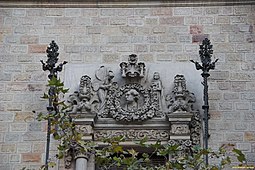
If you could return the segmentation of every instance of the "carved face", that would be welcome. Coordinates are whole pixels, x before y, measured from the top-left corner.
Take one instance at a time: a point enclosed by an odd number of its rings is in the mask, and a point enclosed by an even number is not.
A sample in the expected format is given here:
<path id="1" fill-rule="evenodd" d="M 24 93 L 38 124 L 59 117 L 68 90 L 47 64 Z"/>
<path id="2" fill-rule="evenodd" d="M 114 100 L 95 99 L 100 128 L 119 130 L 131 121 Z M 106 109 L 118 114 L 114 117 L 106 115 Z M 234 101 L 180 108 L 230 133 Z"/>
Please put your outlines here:
<path id="1" fill-rule="evenodd" d="M 129 103 L 136 102 L 138 100 L 139 96 L 139 94 L 136 90 L 133 89 L 129 90 L 127 93 L 126 91 L 125 98 L 126 96 L 126 101 Z"/>
<path id="2" fill-rule="evenodd" d="M 156 80 L 160 79 L 160 76 L 158 72 L 155 72 L 153 76 L 154 79 Z"/>

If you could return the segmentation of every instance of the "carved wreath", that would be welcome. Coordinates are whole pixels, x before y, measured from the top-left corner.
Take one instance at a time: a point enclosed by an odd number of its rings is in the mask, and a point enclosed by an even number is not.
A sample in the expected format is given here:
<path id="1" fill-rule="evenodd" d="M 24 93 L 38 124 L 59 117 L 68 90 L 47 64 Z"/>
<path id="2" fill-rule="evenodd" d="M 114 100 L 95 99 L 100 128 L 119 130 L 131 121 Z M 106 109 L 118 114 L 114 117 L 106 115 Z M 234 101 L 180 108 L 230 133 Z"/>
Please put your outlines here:
<path id="1" fill-rule="evenodd" d="M 110 106 L 108 107 L 109 115 L 118 121 L 141 121 L 154 117 L 155 113 L 155 110 L 156 106 L 151 102 L 150 91 L 149 89 L 145 89 L 142 85 L 133 83 L 134 84 L 127 84 L 118 89 L 114 96 L 110 97 L 109 99 L 113 101 L 109 101 Z M 121 105 L 121 97 L 128 91 L 132 89 L 135 89 L 143 98 L 143 102 L 142 106 L 141 103 L 137 109 L 138 110 L 131 111 L 124 109 Z"/>

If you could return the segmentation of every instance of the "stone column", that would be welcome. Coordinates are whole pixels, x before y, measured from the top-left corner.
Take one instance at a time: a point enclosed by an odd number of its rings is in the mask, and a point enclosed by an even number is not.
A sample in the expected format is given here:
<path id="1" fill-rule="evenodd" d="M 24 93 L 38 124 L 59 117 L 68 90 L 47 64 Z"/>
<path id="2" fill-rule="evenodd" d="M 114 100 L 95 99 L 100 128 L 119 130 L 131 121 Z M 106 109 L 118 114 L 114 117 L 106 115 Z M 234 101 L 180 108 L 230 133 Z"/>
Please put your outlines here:
<path id="1" fill-rule="evenodd" d="M 75 165 L 76 163 L 75 167 L 75 170 L 88 170 L 88 161 L 89 157 L 88 154 L 80 154 L 76 156 L 75 159 Z"/>

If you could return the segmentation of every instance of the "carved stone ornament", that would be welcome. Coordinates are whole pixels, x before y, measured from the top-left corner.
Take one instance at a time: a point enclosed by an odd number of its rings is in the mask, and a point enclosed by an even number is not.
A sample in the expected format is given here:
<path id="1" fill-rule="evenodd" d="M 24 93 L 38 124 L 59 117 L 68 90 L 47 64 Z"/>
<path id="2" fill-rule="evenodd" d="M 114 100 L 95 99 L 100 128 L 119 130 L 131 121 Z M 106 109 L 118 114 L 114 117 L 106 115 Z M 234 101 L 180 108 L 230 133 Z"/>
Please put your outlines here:
<path id="1" fill-rule="evenodd" d="M 201 122 L 200 114 L 193 106 L 196 100 L 195 95 L 187 90 L 185 77 L 182 75 L 175 75 L 173 83 L 173 88 L 170 94 L 164 94 L 167 89 L 163 86 L 172 82 L 167 82 L 163 85 L 159 72 L 156 67 L 149 67 L 145 70 L 145 64 L 138 61 L 137 55 L 130 54 L 127 62 L 122 62 L 117 70 L 115 66 L 115 71 L 107 66 L 101 66 L 95 70 L 94 75 L 83 75 L 80 79 L 80 84 L 76 91 L 68 97 L 69 108 L 68 113 L 79 115 L 75 120 L 77 124 L 76 130 L 83 134 L 83 140 L 90 140 L 99 141 L 103 138 L 109 138 L 115 136 L 124 136 L 128 142 L 133 141 L 140 140 L 147 136 L 149 141 L 154 141 L 158 140 L 166 142 L 170 145 L 180 144 L 183 150 L 187 150 L 192 146 L 200 144 Z M 66 167 L 71 167 L 70 162 L 79 156 L 86 157 L 86 153 L 82 152 L 78 147 L 74 147 L 72 151 L 66 155 Z"/>
<path id="2" fill-rule="evenodd" d="M 108 138 L 116 136 L 123 136 L 128 140 L 140 140 L 147 136 L 148 140 L 168 140 L 169 138 L 169 134 L 167 130 L 160 130 L 156 129 L 152 130 L 134 130 L 130 129 L 132 130 L 99 130 L 95 132 L 94 136 L 95 140 L 99 140 L 103 138 Z"/>
<path id="3" fill-rule="evenodd" d="M 132 54 L 130 55 L 129 56 L 128 63 L 124 62 L 120 63 L 121 71 L 121 73 L 122 77 L 126 77 L 133 78 L 137 77 L 141 78 L 144 77 L 145 71 L 145 64 L 141 62 L 137 63 L 138 59 L 136 54 Z"/>

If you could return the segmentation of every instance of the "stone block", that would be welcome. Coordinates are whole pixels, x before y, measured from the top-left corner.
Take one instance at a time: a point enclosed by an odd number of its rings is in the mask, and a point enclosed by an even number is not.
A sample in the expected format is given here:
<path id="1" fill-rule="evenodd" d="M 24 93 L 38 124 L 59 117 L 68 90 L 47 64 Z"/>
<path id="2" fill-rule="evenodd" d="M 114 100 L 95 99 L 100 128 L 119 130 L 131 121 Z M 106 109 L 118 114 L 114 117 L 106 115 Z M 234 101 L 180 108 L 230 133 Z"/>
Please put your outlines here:
<path id="1" fill-rule="evenodd" d="M 167 51 L 170 52 L 182 52 L 183 51 L 182 46 L 181 44 L 170 44 L 172 45 L 167 45 Z"/>
<path id="2" fill-rule="evenodd" d="M 247 14 L 251 12 L 251 6 L 249 5 L 245 6 L 238 6 L 234 7 L 234 14 L 240 15 L 243 14 Z"/>
<path id="3" fill-rule="evenodd" d="M 129 37 L 125 36 L 109 36 L 108 42 L 111 43 L 128 43 L 129 39 Z"/>
<path id="4" fill-rule="evenodd" d="M 27 123 L 11 123 L 10 126 L 10 132 L 25 132 L 27 129 Z"/>
<path id="5" fill-rule="evenodd" d="M 189 32 L 189 26 L 170 26 L 172 27 L 168 27 L 168 29 L 167 33 L 172 34 L 181 33 L 179 34 L 184 34 Z"/>
<path id="6" fill-rule="evenodd" d="M 51 36 L 62 35 L 69 35 L 70 33 L 70 26 L 45 26 L 44 29 L 44 34 L 49 35 L 47 36 L 51 35 L 49 36 L 53 35 Z"/>
<path id="7" fill-rule="evenodd" d="M 16 133 L 9 133 L 5 134 L 4 140 L 6 143 L 10 143 L 15 142 L 15 143 L 20 142 L 20 134 Z"/>
<path id="8" fill-rule="evenodd" d="M 210 8 L 205 8 L 205 14 L 208 15 L 213 15 L 221 13 L 220 12 L 220 8 L 218 7 L 208 7 Z"/>
<path id="9" fill-rule="evenodd" d="M 52 16 L 57 17 L 64 16 L 65 12 L 65 9 L 59 8 L 55 8 L 53 9 L 49 8 L 47 9 L 46 10 L 46 16 Z"/>
<path id="10" fill-rule="evenodd" d="M 221 112 L 217 111 L 211 111 L 210 109 L 210 119 L 215 120 L 221 120 L 222 119 L 222 115 Z"/>
<path id="11" fill-rule="evenodd" d="M 13 113 L 1 113 L 0 116 L 0 122 L 12 122 L 14 118 L 14 117 Z M 8 107 L 9 105 L 8 103 L 7 107 L 7 111 L 13 111 L 20 110 L 21 109 L 19 104 L 17 104 L 17 106 Z"/>
<path id="12" fill-rule="evenodd" d="M 233 15 L 233 13 L 234 11 L 232 6 L 223 6 L 221 11 L 222 15 Z"/>
<path id="13" fill-rule="evenodd" d="M 38 16 L 45 16 L 45 12 L 47 12 L 45 10 L 41 8 L 42 9 L 37 8 L 39 9 L 27 8 L 29 9 L 26 9 L 27 16 L 35 17 Z"/>
<path id="14" fill-rule="evenodd" d="M 40 122 L 32 122 L 30 123 L 29 123 L 28 127 L 28 131 L 42 131 L 43 127 L 42 128 L 42 123 Z"/>
<path id="15" fill-rule="evenodd" d="M 214 47 L 215 48 L 213 48 L 215 52 L 220 52 L 224 53 L 229 52 L 235 52 L 235 46 L 233 44 L 227 43 L 218 43 L 216 44 L 215 42 Z"/>
<path id="16" fill-rule="evenodd" d="M 32 147 L 32 152 L 37 153 L 44 153 L 45 151 L 45 143 L 34 143 Z"/>
<path id="17" fill-rule="evenodd" d="M 202 34 L 203 32 L 203 26 L 201 25 L 191 25 L 190 28 L 190 34 Z"/>
<path id="18" fill-rule="evenodd" d="M 36 115 L 32 112 L 32 111 L 31 109 L 30 112 L 16 112 L 14 118 L 14 122 L 29 122 L 34 121 Z"/>
<path id="19" fill-rule="evenodd" d="M 69 37 L 71 37 L 74 35 L 77 36 L 82 35 L 84 35 L 88 32 L 87 31 L 84 27 L 72 26 L 68 29 L 70 29 L 70 35 L 73 35 L 71 36 Z M 62 39 L 67 38 L 68 38 L 68 36 L 64 36 L 66 37 L 61 37 Z M 72 38 L 70 39 L 69 40 L 70 44 L 72 41 L 70 41 L 74 38 Z M 64 41 L 67 42 L 67 41 L 68 40 Z"/>
<path id="20" fill-rule="evenodd" d="M 223 24 L 221 26 L 221 33 L 228 33 L 226 32 L 234 33 L 239 32 L 240 29 L 238 25 Z"/>
<path id="21" fill-rule="evenodd" d="M 151 35 L 151 28 L 149 27 L 142 26 L 144 27 L 133 27 L 136 28 L 135 34 L 136 33 L 138 35 L 142 35 L 146 36 Z"/>
<path id="22" fill-rule="evenodd" d="M 222 102 L 220 103 L 219 104 L 219 110 L 225 110 L 223 111 L 229 110 L 233 110 L 233 106 L 232 102 Z"/>
<path id="23" fill-rule="evenodd" d="M 180 34 L 178 35 L 179 37 L 179 42 L 182 43 L 191 43 L 192 42 L 192 38 L 191 35 L 187 34 Z"/>
<path id="24" fill-rule="evenodd" d="M 6 36 L 5 38 L 5 42 L 9 44 L 9 43 L 12 44 L 16 44 L 20 43 L 20 37 L 18 36 Z"/>
<path id="25" fill-rule="evenodd" d="M 175 60 L 178 61 L 182 62 L 190 60 L 189 59 L 189 55 L 184 53 L 178 53 L 180 54 L 175 54 Z"/>
<path id="26" fill-rule="evenodd" d="M 35 36 L 23 35 L 25 36 L 21 36 L 20 41 L 21 44 L 37 44 L 39 41 L 39 36 Z"/>
<path id="27" fill-rule="evenodd" d="M 236 103 L 236 109 L 239 110 L 249 110 L 250 108 L 250 103 L 248 102 L 238 102 L 240 103 Z"/>
<path id="28" fill-rule="evenodd" d="M 121 33 L 129 35 L 135 35 L 135 31 L 136 29 L 135 28 L 137 27 L 127 26 L 121 26 L 119 27 L 120 33 Z M 115 34 L 117 31 L 114 30 Z"/>
<path id="29" fill-rule="evenodd" d="M 236 44 L 236 51 L 239 52 L 252 52 L 253 46 L 252 48 L 252 44 L 248 43 L 243 43 L 241 44 Z"/>
<path id="30" fill-rule="evenodd" d="M 159 37 L 160 44 L 161 43 L 176 43 L 177 41 L 177 35 L 175 34 L 165 34 Z"/>
<path id="31" fill-rule="evenodd" d="M 119 62 L 120 58 L 117 54 L 104 54 L 103 57 L 103 63 L 115 63 Z"/>
<path id="32" fill-rule="evenodd" d="M 158 36 L 147 36 L 145 40 L 145 42 L 150 43 L 158 43 L 159 41 Z"/>
<path id="33" fill-rule="evenodd" d="M 232 93 L 228 92 L 230 93 L 225 93 L 223 94 L 224 98 L 224 100 L 239 100 L 240 98 L 239 97 L 239 93 L 233 92 Z"/>
<path id="34" fill-rule="evenodd" d="M 245 132 L 244 135 L 244 141 L 254 142 L 255 140 L 255 132 L 253 131 L 249 132 Z"/>
<path id="35" fill-rule="evenodd" d="M 248 92 L 244 93 L 241 93 L 241 99 L 246 100 L 248 100 L 255 101 L 255 93 L 253 92 Z"/>
<path id="36" fill-rule="evenodd" d="M 66 45 L 65 48 L 65 52 L 68 53 L 80 53 L 81 52 L 81 48 L 83 48 L 79 45 Z"/>
<path id="37" fill-rule="evenodd" d="M 46 134 L 45 133 L 33 132 L 28 132 L 24 134 L 23 134 L 22 138 L 23 136 L 23 141 L 42 141 L 46 140 Z"/>
<path id="38" fill-rule="evenodd" d="M 10 49 L 11 53 L 17 53 L 18 54 L 23 53 L 27 53 L 27 46 L 21 45 L 12 45 Z"/>
<path id="39" fill-rule="evenodd" d="M 235 125 L 235 130 L 244 131 L 248 129 L 248 124 L 247 123 L 237 122 L 233 125 Z"/>
<path id="40" fill-rule="evenodd" d="M 1 152 L 4 153 L 15 153 L 16 151 L 16 144 L 2 144 L 0 145 L 1 149 Z"/>
<path id="41" fill-rule="evenodd" d="M 144 24 L 144 20 L 140 18 L 129 18 L 128 21 L 128 25 L 131 26 L 143 26 Z"/>
<path id="42" fill-rule="evenodd" d="M 244 55 L 241 53 L 226 53 L 225 56 L 225 60 L 228 61 L 244 61 Z"/>
<path id="43" fill-rule="evenodd" d="M 142 9 L 144 8 L 137 8 L 139 9 L 134 9 L 134 15 L 142 16 L 146 16 L 146 17 L 150 15 L 151 14 L 151 10 L 146 8 Z"/>
<path id="44" fill-rule="evenodd" d="M 158 25 L 159 23 L 159 19 L 157 18 L 146 18 L 145 20 L 145 24 L 148 25 Z"/>
<path id="45" fill-rule="evenodd" d="M 99 52 L 99 47 L 98 46 L 90 45 L 85 45 L 87 46 L 82 46 L 81 48 L 81 52 L 84 53 L 94 53 Z"/>
<path id="46" fill-rule="evenodd" d="M 89 17 L 95 17 L 99 15 L 99 13 L 100 9 L 98 8 L 99 9 L 95 8 L 84 8 L 86 9 L 82 9 L 81 13 L 82 11 L 82 16 Z"/>
<path id="47" fill-rule="evenodd" d="M 253 112 L 245 112 L 244 115 L 244 120 L 247 121 L 255 121 L 255 113 Z"/>
<path id="48" fill-rule="evenodd" d="M 105 45 L 101 45 L 100 48 L 100 52 L 114 52 L 115 51 L 115 47 L 113 46 Z"/>
<path id="49" fill-rule="evenodd" d="M 156 26 L 152 28 L 152 32 L 155 34 L 162 34 L 166 32 L 167 28 L 162 26 Z"/>
<path id="50" fill-rule="evenodd" d="M 230 17 L 228 16 L 216 16 L 215 20 L 215 24 L 229 24 L 230 22 Z"/>
<path id="51" fill-rule="evenodd" d="M 106 17 L 102 18 L 104 17 L 100 18 L 93 18 L 91 19 L 92 25 L 97 25 L 95 26 L 101 25 L 99 26 L 105 25 L 103 26 L 109 25 L 109 18 L 104 18 Z"/>
<path id="52" fill-rule="evenodd" d="M 0 81 L 11 81 L 11 75 L 13 74 L 9 73 L 0 73 Z"/>
<path id="53" fill-rule="evenodd" d="M 107 8 L 105 9 L 100 9 L 100 15 L 103 16 L 116 16 L 117 14 L 117 13 L 116 9 L 113 9 Z"/>
<path id="54" fill-rule="evenodd" d="M 238 31 L 244 33 L 242 32 L 251 33 L 252 31 L 252 27 L 254 27 L 248 24 L 235 24 L 238 25 Z"/>
<path id="55" fill-rule="evenodd" d="M 184 48 L 184 52 L 195 53 L 198 51 L 198 46 L 196 45 L 185 45 Z"/>
<path id="56" fill-rule="evenodd" d="M 5 110 L 10 111 L 22 111 L 22 104 L 18 103 L 12 104 L 13 103 L 8 103 L 6 107 L 7 109 Z M 10 115 L 9 114 L 8 119 L 10 119 L 11 120 L 13 116 L 12 114 L 12 116 Z"/>
<path id="57" fill-rule="evenodd" d="M 39 153 L 26 153 L 22 154 L 22 162 L 35 162 L 40 163 L 41 161 L 41 154 Z"/>
<path id="58" fill-rule="evenodd" d="M 19 64 L 20 65 L 16 64 L 9 64 L 5 65 L 5 71 L 8 72 L 21 72 L 22 70 L 22 66 Z"/>
<path id="59" fill-rule="evenodd" d="M 8 132 L 8 129 L 9 131 L 8 123 L 5 122 L 1 122 L 0 127 L 0 132 Z"/>
<path id="60" fill-rule="evenodd" d="M 90 63 L 102 63 L 102 58 L 101 54 L 95 53 L 96 54 L 90 53 L 86 54 L 84 54 L 85 56 L 85 62 Z"/>
<path id="61" fill-rule="evenodd" d="M 164 52 L 165 50 L 165 45 L 150 45 L 150 52 Z"/>
<path id="62" fill-rule="evenodd" d="M 210 17 L 206 16 L 207 17 L 199 17 L 199 24 L 205 25 L 209 25 L 214 24 L 214 17 Z"/>
<path id="63" fill-rule="evenodd" d="M 219 133 L 211 133 L 210 136 L 211 136 L 209 140 L 211 140 L 215 142 L 215 141 L 219 142 L 223 141 L 224 137 L 223 134 Z"/>
<path id="64" fill-rule="evenodd" d="M 192 8 L 188 7 L 176 7 L 175 9 L 174 7 L 173 14 L 175 16 L 187 16 L 185 15 L 190 16 L 192 13 Z"/>
<path id="65" fill-rule="evenodd" d="M 236 92 L 242 91 L 246 89 L 246 82 L 244 81 L 232 81 L 231 84 L 231 89 Z"/>
<path id="66" fill-rule="evenodd" d="M 9 155 L 10 164 L 11 163 L 20 163 L 21 157 L 19 154 L 13 154 Z"/>
<path id="67" fill-rule="evenodd" d="M 253 80 L 255 78 L 254 75 L 246 72 L 247 73 L 231 73 L 230 75 L 230 79 L 233 80 L 244 81 Z"/>
<path id="68" fill-rule="evenodd" d="M 186 16 L 184 19 L 184 24 L 187 25 L 191 25 L 198 24 L 199 23 L 198 18 L 197 16 Z"/>
<path id="69" fill-rule="evenodd" d="M 158 54 L 156 57 L 157 61 L 166 62 L 171 61 L 173 57 L 173 54 L 169 53 L 168 54 L 164 53 L 162 54 Z"/>
<path id="70" fill-rule="evenodd" d="M 178 16 L 174 17 L 163 17 L 159 19 L 159 24 L 162 25 L 177 26 L 184 25 L 184 17 Z"/>
<path id="71" fill-rule="evenodd" d="M 1 44 L 0 46 L 0 50 L 1 54 L 0 58 L 0 62 L 14 62 L 16 59 L 16 55 L 4 54 L 5 52 L 1 50 Z"/>
<path id="72" fill-rule="evenodd" d="M 246 24 L 247 22 L 247 17 L 245 16 L 231 16 L 230 19 L 230 23 L 233 24 Z"/>
<path id="73" fill-rule="evenodd" d="M 170 7 L 161 7 L 157 8 L 152 8 L 151 11 L 151 15 L 154 16 L 162 16 L 163 14 L 163 16 L 167 15 L 172 16 L 172 8 Z"/>
<path id="74" fill-rule="evenodd" d="M 133 46 L 118 46 L 117 49 L 118 52 L 133 52 L 134 50 L 133 51 Z"/>
<path id="75" fill-rule="evenodd" d="M 204 11 L 204 8 L 198 7 L 193 7 L 192 9 L 193 15 L 203 15 Z"/>
<path id="76" fill-rule="evenodd" d="M 246 89 L 249 90 L 255 91 L 255 84 L 252 82 L 247 82 L 246 85 Z"/>
<path id="77" fill-rule="evenodd" d="M 153 63 L 154 62 L 154 58 L 152 54 L 151 53 L 147 54 L 146 53 L 144 54 L 140 54 L 139 56 L 139 60 L 145 62 L 149 62 Z"/>
<path id="78" fill-rule="evenodd" d="M 110 25 L 126 25 L 127 23 L 127 19 L 125 18 L 111 18 L 110 21 Z"/>
<path id="79" fill-rule="evenodd" d="M 116 8 L 116 13 L 117 15 L 123 17 L 121 16 L 127 17 L 134 16 L 134 9 L 130 8 L 118 8 L 117 10 Z"/>
<path id="80" fill-rule="evenodd" d="M 65 16 L 68 17 L 80 17 L 81 15 L 81 9 L 77 8 L 66 8 L 65 11 Z"/>
<path id="81" fill-rule="evenodd" d="M 13 9 L 12 15 L 18 17 L 24 17 L 26 14 L 26 10 L 24 9 Z"/>
<path id="82" fill-rule="evenodd" d="M 246 152 L 244 151 L 248 152 L 246 151 L 250 152 L 251 150 L 251 144 L 249 143 L 237 143 L 237 149 L 241 149 L 239 150 Z"/>
<path id="83" fill-rule="evenodd" d="M 41 45 L 37 44 L 39 45 L 28 45 L 28 49 L 29 53 L 46 53 L 47 45 Z"/>
<path id="84" fill-rule="evenodd" d="M 6 154 L 0 154 L 0 164 L 5 164 L 9 162 L 8 155 Z"/>
<path id="85" fill-rule="evenodd" d="M 226 136 L 226 140 L 232 142 L 243 141 L 244 137 L 243 133 L 227 133 Z"/>
<path id="86" fill-rule="evenodd" d="M 229 71 L 213 71 L 209 73 L 211 74 L 210 75 L 209 79 L 216 80 L 225 80 L 229 79 Z"/>
<path id="87" fill-rule="evenodd" d="M 92 22 L 90 18 L 82 17 L 81 17 L 77 18 L 77 20 L 76 25 L 81 26 L 92 26 Z"/>
<path id="88" fill-rule="evenodd" d="M 0 95 L 0 101 L 12 101 L 13 97 L 13 94 L 6 94 L 4 93 Z"/>
<path id="89" fill-rule="evenodd" d="M 140 44 L 136 44 L 135 47 L 135 52 L 139 53 L 144 52 L 148 52 L 148 45 Z"/>
<path id="90" fill-rule="evenodd" d="M 218 100 L 222 99 L 222 96 L 220 92 L 211 92 L 208 94 L 209 100 Z"/>

